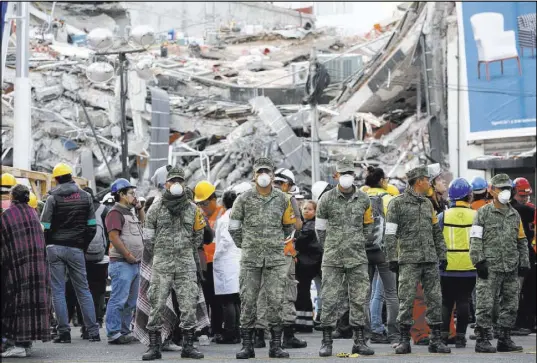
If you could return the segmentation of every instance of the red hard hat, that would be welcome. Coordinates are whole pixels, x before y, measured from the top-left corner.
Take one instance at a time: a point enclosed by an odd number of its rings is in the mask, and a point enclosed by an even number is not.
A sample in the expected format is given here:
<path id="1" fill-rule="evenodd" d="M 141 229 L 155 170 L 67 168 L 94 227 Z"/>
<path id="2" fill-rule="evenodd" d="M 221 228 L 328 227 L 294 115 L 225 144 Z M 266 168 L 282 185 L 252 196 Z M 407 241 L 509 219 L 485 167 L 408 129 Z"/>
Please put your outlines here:
<path id="1" fill-rule="evenodd" d="M 526 178 L 521 177 L 514 180 L 514 184 L 516 193 L 522 196 L 524 196 L 531 195 L 532 191 L 532 190 L 531 186 L 529 182 Z"/>

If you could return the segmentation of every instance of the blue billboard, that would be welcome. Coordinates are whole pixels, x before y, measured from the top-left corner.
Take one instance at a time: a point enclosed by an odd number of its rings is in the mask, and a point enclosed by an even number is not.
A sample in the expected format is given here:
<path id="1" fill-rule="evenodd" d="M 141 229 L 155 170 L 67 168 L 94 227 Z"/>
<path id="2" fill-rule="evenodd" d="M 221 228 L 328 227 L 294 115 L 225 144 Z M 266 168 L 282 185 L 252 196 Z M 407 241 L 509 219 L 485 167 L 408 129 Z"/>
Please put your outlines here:
<path id="1" fill-rule="evenodd" d="M 460 92 L 467 92 L 469 109 L 469 139 L 530 135 L 535 135 L 536 119 L 536 55 L 536 2 L 478 2 L 462 2 L 458 9 L 462 9 L 459 19 L 462 23 L 467 75 L 467 87 L 462 86 Z"/>

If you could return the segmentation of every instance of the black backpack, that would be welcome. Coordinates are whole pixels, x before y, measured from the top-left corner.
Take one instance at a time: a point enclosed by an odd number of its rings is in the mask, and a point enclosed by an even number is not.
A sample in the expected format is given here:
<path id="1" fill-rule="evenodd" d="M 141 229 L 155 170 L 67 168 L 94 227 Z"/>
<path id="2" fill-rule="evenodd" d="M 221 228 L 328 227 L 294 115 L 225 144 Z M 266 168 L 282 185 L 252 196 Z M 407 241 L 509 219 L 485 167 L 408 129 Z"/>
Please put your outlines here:
<path id="1" fill-rule="evenodd" d="M 105 254 L 107 245 L 106 230 L 103 224 L 103 217 L 107 207 L 103 204 L 101 204 L 95 213 L 96 219 L 96 233 L 89 245 L 87 250 L 85 256 L 86 261 L 94 262 L 98 262 L 102 260 Z"/>

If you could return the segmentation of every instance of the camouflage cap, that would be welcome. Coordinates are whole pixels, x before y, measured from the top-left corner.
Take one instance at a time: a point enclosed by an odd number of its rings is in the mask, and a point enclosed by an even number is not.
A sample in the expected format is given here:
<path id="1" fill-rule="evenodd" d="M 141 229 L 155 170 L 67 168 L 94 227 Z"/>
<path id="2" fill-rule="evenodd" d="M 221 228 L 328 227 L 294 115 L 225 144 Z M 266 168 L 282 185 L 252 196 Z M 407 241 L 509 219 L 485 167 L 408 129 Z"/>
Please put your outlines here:
<path id="1" fill-rule="evenodd" d="M 183 169 L 178 167 L 171 167 L 173 168 L 169 169 L 166 179 L 167 182 L 175 178 L 179 178 L 183 180 L 185 180 L 185 173 Z"/>
<path id="2" fill-rule="evenodd" d="M 270 171 L 274 171 L 274 165 L 272 160 L 268 158 L 264 157 L 263 157 L 256 159 L 254 162 L 254 171 L 257 172 L 261 169 L 269 169 Z"/>
<path id="3" fill-rule="evenodd" d="M 496 174 L 491 180 L 491 186 L 494 187 L 498 188 L 507 187 L 512 187 L 512 182 L 507 174 Z"/>
<path id="4" fill-rule="evenodd" d="M 343 158 L 343 159 L 337 162 L 336 165 L 336 172 L 340 173 L 347 172 L 355 172 L 355 168 L 354 163 L 351 159 Z"/>
<path id="5" fill-rule="evenodd" d="M 429 177 L 429 174 L 427 166 L 421 165 L 417 167 L 410 170 L 406 173 L 407 179 L 407 180 L 411 180 L 423 177 Z"/>

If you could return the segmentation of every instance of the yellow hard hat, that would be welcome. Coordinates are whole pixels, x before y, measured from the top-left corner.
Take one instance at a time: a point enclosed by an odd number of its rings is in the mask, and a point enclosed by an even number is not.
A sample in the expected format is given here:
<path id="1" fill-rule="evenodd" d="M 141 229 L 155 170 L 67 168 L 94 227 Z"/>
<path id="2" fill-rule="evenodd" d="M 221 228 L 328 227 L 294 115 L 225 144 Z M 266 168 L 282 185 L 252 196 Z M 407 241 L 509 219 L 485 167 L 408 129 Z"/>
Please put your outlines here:
<path id="1" fill-rule="evenodd" d="M 72 170 L 70 166 L 64 163 L 60 163 L 56 165 L 53 170 L 53 177 L 55 178 L 66 175 L 71 174 L 72 174 Z"/>
<path id="2" fill-rule="evenodd" d="M 389 183 L 386 189 L 386 190 L 390 195 L 394 196 L 398 196 L 400 193 L 397 187 Z"/>
<path id="3" fill-rule="evenodd" d="M 28 204 L 31 207 L 35 209 L 37 209 L 38 203 L 36 195 L 32 192 L 30 192 L 30 198 Z"/>
<path id="4" fill-rule="evenodd" d="M 1 186 L 11 187 L 16 185 L 17 183 L 16 179 L 12 174 L 8 173 L 3 173 L 1 177 Z"/>
<path id="5" fill-rule="evenodd" d="M 216 189 L 214 185 L 208 181 L 201 181 L 195 186 L 194 193 L 195 194 L 194 201 L 197 202 L 201 202 L 206 200 L 214 193 Z"/>

